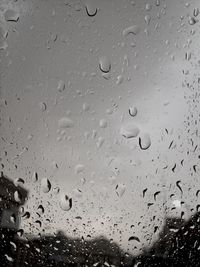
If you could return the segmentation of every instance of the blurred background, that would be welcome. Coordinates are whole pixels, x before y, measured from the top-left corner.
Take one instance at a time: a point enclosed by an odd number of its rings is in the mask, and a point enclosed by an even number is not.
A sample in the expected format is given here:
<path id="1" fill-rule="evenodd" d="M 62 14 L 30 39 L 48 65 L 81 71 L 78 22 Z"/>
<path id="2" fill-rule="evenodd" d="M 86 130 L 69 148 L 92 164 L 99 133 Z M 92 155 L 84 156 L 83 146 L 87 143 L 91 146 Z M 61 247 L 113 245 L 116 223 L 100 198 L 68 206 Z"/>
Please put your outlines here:
<path id="1" fill-rule="evenodd" d="M 166 217 L 188 220 L 199 208 L 200 187 L 199 176 L 199 42 L 199 2 L 194 0 L 188 2 L 184 0 L 108 0 L 1 0 L 0 5 L 0 153 L 1 171 L 13 185 L 13 189 L 5 190 L 21 207 L 17 212 L 14 228 L 22 229 L 25 238 L 58 234 L 59 230 L 72 238 L 83 238 L 88 241 L 101 235 L 118 244 L 120 248 L 134 255 L 138 255 L 145 247 L 151 246 L 158 237 L 163 228 Z M 2 212 L 1 226 L 10 228 L 10 214 L 3 205 Z"/>

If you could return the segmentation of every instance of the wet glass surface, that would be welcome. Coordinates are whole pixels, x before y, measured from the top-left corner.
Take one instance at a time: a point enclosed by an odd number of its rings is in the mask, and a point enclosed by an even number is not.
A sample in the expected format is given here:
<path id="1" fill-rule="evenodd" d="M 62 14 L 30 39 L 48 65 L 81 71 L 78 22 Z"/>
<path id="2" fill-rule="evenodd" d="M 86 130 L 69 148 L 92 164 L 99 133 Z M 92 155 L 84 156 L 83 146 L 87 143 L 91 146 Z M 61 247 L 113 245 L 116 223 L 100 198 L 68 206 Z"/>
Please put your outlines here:
<path id="1" fill-rule="evenodd" d="M 181 266 L 199 266 L 200 243 L 199 228 L 200 217 L 199 144 L 199 91 L 200 85 L 199 66 L 199 16 L 200 3 L 195 0 L 187 1 L 179 0 L 27 0 L 0 0 L 0 202 L 0 266 Z"/>

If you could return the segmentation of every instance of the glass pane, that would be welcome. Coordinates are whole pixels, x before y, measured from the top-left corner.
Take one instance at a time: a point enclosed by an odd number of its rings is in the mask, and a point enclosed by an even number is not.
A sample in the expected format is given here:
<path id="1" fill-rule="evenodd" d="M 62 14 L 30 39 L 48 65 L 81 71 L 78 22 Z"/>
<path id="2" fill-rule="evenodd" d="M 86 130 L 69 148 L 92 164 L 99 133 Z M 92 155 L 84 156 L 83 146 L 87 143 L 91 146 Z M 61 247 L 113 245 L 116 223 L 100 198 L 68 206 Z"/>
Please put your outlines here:
<path id="1" fill-rule="evenodd" d="M 199 2 L 195 0 L 188 1 L 178 0 L 31 0 L 0 0 L 0 161 L 1 165 L 0 190 L 0 266 L 181 266 L 199 266 L 199 212 L 200 208 L 199 155 L 199 57 L 198 53 L 199 39 Z"/>

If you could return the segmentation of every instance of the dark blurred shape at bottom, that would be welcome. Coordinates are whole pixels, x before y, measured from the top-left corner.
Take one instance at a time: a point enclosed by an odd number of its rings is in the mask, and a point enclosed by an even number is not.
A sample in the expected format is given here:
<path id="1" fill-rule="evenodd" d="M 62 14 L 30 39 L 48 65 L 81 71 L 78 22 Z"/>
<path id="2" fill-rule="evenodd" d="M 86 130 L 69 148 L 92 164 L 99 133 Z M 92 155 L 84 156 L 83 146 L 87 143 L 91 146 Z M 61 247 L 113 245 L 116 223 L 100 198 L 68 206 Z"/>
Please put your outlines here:
<path id="1" fill-rule="evenodd" d="M 103 237 L 87 241 L 83 239 L 73 239 L 66 236 L 61 232 L 53 236 L 42 236 L 38 238 L 30 238 L 25 240 L 21 238 L 18 229 L 17 218 L 13 225 L 6 221 L 7 219 L 5 211 L 10 215 L 14 214 L 17 217 L 20 205 L 23 205 L 28 193 L 25 189 L 15 185 L 6 177 L 2 174 L 0 178 L 0 267 L 43 267 L 86 266 L 91 267 L 108 266 L 136 266 L 134 267 L 144 266 L 148 267 L 153 266 L 184 266 L 188 267 L 195 266 L 200 266 L 200 212 L 197 213 L 186 222 L 180 219 L 174 218 L 166 218 L 164 227 L 159 236 L 158 240 L 154 243 L 152 247 L 144 249 L 143 253 L 136 257 L 127 254 L 115 243 Z M 20 193 L 21 199 L 20 203 L 15 201 L 13 195 L 16 190 Z M 10 227 L 5 227 L 7 222 Z"/>

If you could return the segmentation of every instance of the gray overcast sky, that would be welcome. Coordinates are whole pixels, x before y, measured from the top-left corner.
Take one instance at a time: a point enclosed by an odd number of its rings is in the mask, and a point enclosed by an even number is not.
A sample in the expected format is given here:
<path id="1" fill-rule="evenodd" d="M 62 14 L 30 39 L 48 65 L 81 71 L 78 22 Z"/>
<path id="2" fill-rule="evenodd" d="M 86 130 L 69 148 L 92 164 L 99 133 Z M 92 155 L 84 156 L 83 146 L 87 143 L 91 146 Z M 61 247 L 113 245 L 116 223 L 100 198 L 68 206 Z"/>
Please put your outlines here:
<path id="1" fill-rule="evenodd" d="M 161 228 L 165 212 L 170 216 L 180 215 L 183 209 L 187 217 L 196 204 L 195 194 L 199 186 L 198 177 L 198 159 L 199 149 L 194 149 L 198 142 L 199 137 L 196 133 L 198 122 L 198 53 L 199 28 L 198 17 L 194 17 L 193 12 L 199 1 L 193 1 L 169 0 L 127 1 L 123 0 L 97 1 L 32 0 L 14 2 L 3 0 L 0 5 L 1 35 L 0 39 L 1 77 L 1 136 L 0 151 L 5 174 L 14 179 L 22 177 L 30 193 L 26 208 L 31 212 L 30 220 L 21 222 L 27 233 L 38 233 L 37 225 L 33 223 L 37 217 L 36 213 L 38 205 L 42 203 L 45 208 L 43 223 L 46 233 L 61 229 L 74 236 L 95 236 L 103 234 L 119 243 L 132 251 L 134 244 L 127 241 L 132 234 L 138 236 L 142 242 L 136 244 L 139 249 L 145 245 L 149 236 L 153 239 L 157 237 L 153 232 L 155 225 Z M 60 193 L 56 194 L 56 187 L 73 199 L 72 209 L 64 212 L 59 205 Z M 48 194 L 43 193 L 40 184 L 43 177 L 48 178 L 53 186 Z M 152 145 L 145 151 L 140 148 L 139 137 L 144 144 L 148 133 Z M 140 129 L 138 136 L 133 138 L 125 138 L 122 133 L 136 129 Z M 132 106 L 137 108 L 137 116 L 130 116 L 129 110 Z M 34 171 L 38 173 L 39 181 L 34 183 L 32 177 Z M 194 82 L 194 89 L 186 87 L 186 83 Z M 99 67 L 99 63 L 103 65 L 109 72 L 105 73 Z M 176 184 L 179 179 L 183 194 Z M 186 202 L 180 209 L 180 200 Z M 161 191 L 155 199 L 154 193 Z M 192 166 L 197 165 L 195 174 Z M 149 209 L 147 203 L 154 203 Z M 142 191 L 147 188 L 144 198 Z M 44 219 L 51 218 L 50 224 Z M 171 149 L 167 149 L 172 141 Z M 157 218 L 152 222 L 154 214 Z M 80 215 L 82 220 L 76 219 Z M 77 227 L 76 233 L 72 232 Z M 175 206 L 175 210 L 170 209 Z"/>

